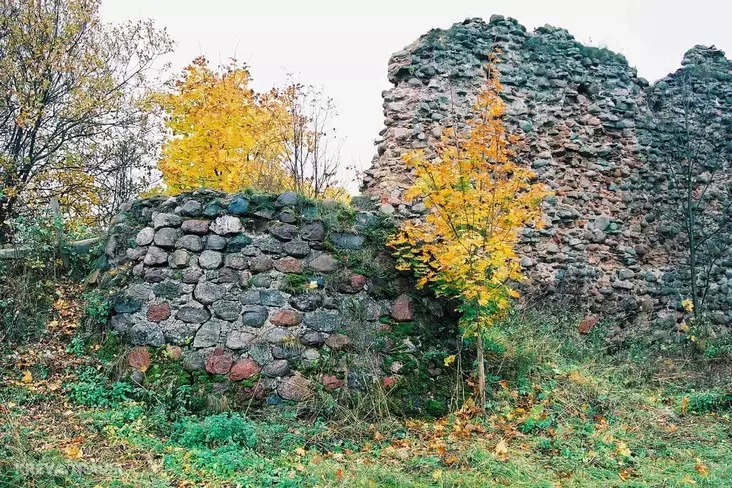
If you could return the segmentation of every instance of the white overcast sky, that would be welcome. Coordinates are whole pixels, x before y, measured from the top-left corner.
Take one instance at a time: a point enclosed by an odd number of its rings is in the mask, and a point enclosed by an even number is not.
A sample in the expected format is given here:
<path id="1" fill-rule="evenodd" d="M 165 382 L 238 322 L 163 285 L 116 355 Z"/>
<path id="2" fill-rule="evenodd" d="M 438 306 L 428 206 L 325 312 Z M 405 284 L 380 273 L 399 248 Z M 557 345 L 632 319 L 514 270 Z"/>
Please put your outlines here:
<path id="1" fill-rule="evenodd" d="M 166 27 L 177 44 L 175 53 L 169 58 L 174 74 L 198 55 L 206 55 L 214 65 L 233 56 L 249 64 L 254 79 L 253 88 L 260 90 L 285 83 L 287 71 L 295 73 L 301 82 L 322 86 L 335 101 L 339 114 L 337 128 L 346 139 L 342 155 L 345 164 L 358 164 L 364 169 L 369 166 L 374 153 L 373 141 L 383 126 L 381 91 L 390 87 L 386 74 L 389 57 L 433 27 L 446 28 L 469 17 L 487 18 L 496 13 L 514 17 L 530 30 L 548 24 L 565 28 L 581 42 L 607 47 L 625 55 L 641 76 L 653 81 L 679 68 L 684 51 L 696 44 L 715 45 L 732 56 L 732 0 L 408 0 L 102 0 L 102 15 L 105 20 L 115 22 L 131 19 L 153 18 L 160 27 Z"/>

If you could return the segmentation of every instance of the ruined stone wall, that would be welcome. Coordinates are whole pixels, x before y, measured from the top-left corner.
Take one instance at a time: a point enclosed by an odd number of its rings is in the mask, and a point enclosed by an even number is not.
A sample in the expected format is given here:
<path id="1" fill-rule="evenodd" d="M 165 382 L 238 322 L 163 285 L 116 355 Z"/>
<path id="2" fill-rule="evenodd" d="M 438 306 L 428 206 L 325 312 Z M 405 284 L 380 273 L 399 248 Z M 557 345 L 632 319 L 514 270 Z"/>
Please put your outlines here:
<path id="1" fill-rule="evenodd" d="M 421 148 L 429 157 L 444 128 L 456 124 L 460 130 L 486 80 L 485 63 L 496 58 L 507 111 L 505 119 L 509 131 L 520 138 L 515 148 L 517 160 L 534 169 L 540 181 L 548 185 L 555 195 L 544 203 L 545 229 L 525 229 L 521 241 L 522 262 L 535 292 L 577 296 L 589 311 L 613 310 L 626 313 L 629 320 L 645 319 L 653 311 L 675 315 L 682 297 L 688 296 L 688 284 L 679 271 L 685 261 L 683 251 L 659 234 L 659 193 L 665 194 L 663 160 L 669 156 L 662 147 L 663 135 L 656 128 L 648 97 L 673 98 L 680 73 L 676 73 L 650 87 L 620 54 L 579 44 L 566 30 L 547 26 L 530 33 L 515 20 L 494 15 L 488 23 L 473 18 L 444 30 L 433 30 L 390 58 L 388 76 L 394 87 L 383 93 L 385 125 L 377 142 L 377 155 L 364 180 L 365 191 L 380 198 L 384 212 L 395 212 L 403 218 L 418 217 L 425 208 L 418 203 L 411 206 L 401 198 L 412 178 L 401 159 L 405 152 Z M 687 53 L 682 71 L 696 65 L 713 63 L 711 68 L 718 76 L 714 101 L 720 140 L 732 141 L 729 122 L 732 111 L 732 64 L 719 51 L 697 47 Z M 714 275 L 714 298 L 710 301 L 717 324 L 732 324 L 732 286 L 727 286 L 732 262 L 720 265 Z M 665 115 L 676 118 L 679 112 L 668 102 Z"/>
<path id="2" fill-rule="evenodd" d="M 278 196 L 254 195 L 231 195 L 202 190 L 173 197 L 157 197 L 129 203 L 112 223 L 106 243 L 104 259 L 94 280 L 111 305 L 110 328 L 132 345 L 156 348 L 169 346 L 186 371 L 204 370 L 218 380 L 221 389 L 240 388 L 243 395 L 275 403 L 282 399 L 299 401 L 307 398 L 318 388 L 333 390 L 343 387 L 360 390 L 370 381 L 388 381 L 392 375 L 418 375 L 423 368 L 430 379 L 441 376 L 438 362 L 418 361 L 420 339 L 392 333 L 392 327 L 438 321 L 447 331 L 451 326 L 438 303 L 424 303 L 408 295 L 410 284 L 397 276 L 383 252 L 383 240 L 391 222 L 373 210 L 359 210 L 333 202 L 312 202 L 289 192 Z M 138 360 L 137 352 L 131 358 L 131 366 Z"/>

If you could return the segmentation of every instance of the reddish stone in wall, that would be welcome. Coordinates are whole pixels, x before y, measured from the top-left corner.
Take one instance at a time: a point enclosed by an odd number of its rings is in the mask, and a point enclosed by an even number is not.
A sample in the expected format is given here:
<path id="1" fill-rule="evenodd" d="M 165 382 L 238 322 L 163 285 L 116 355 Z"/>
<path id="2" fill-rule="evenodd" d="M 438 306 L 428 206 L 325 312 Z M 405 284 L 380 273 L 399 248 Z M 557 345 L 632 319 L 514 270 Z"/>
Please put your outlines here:
<path id="1" fill-rule="evenodd" d="M 350 346 L 352 342 L 350 338 L 343 334 L 334 334 L 325 339 L 325 344 L 335 350 L 339 350 L 344 349 Z"/>
<path id="2" fill-rule="evenodd" d="M 578 331 L 582 334 L 588 334 L 592 330 L 599 320 L 597 316 L 588 315 L 583 318 L 578 327 Z"/>
<path id="3" fill-rule="evenodd" d="M 285 273 L 300 273 L 303 267 L 301 261 L 293 257 L 284 257 L 284 258 L 277 260 L 274 265 L 276 270 Z"/>
<path id="4" fill-rule="evenodd" d="M 344 386 L 344 382 L 335 376 L 333 375 L 323 374 L 321 377 L 321 381 L 325 390 L 330 391 L 338 389 Z"/>
<path id="5" fill-rule="evenodd" d="M 253 360 L 249 358 L 245 358 L 238 361 L 232 366 L 230 371 L 229 376 L 232 381 L 240 381 L 251 377 L 257 374 L 261 371 L 261 367 Z"/>
<path id="6" fill-rule="evenodd" d="M 301 323 L 302 319 L 302 314 L 296 311 L 292 310 L 285 309 L 281 309 L 276 312 L 270 317 L 270 321 L 273 325 L 286 327 L 295 326 Z"/>
<path id="7" fill-rule="evenodd" d="M 146 347 L 138 347 L 129 352 L 127 357 L 128 363 L 131 367 L 140 371 L 145 372 L 149 367 L 151 363 L 150 355 Z"/>
<path id="8" fill-rule="evenodd" d="M 303 401 L 309 398 L 312 394 L 310 382 L 305 378 L 299 374 L 295 374 L 295 375 L 285 380 L 277 389 L 278 394 L 285 400 L 299 401 Z"/>
<path id="9" fill-rule="evenodd" d="M 148 307 L 147 316 L 147 320 L 154 322 L 160 322 L 165 320 L 169 318 L 171 314 L 170 307 L 168 302 L 162 302 L 157 304 L 153 304 Z"/>
<path id="10" fill-rule="evenodd" d="M 218 374 L 223 375 L 228 373 L 232 366 L 233 361 L 231 353 L 226 353 L 222 348 L 218 348 L 206 359 L 206 371 L 212 374 Z"/>
<path id="11" fill-rule="evenodd" d="M 400 322 L 409 321 L 413 320 L 414 316 L 414 302 L 412 298 L 405 294 L 402 294 L 397 298 L 393 304 L 391 314 L 394 319 Z"/>

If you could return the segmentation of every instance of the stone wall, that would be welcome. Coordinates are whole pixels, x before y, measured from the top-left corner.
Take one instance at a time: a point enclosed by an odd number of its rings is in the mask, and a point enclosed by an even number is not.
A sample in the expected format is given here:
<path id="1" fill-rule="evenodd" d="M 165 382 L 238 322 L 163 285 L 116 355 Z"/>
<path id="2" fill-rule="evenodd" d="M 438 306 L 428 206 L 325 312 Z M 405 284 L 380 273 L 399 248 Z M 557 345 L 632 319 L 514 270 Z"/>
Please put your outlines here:
<path id="1" fill-rule="evenodd" d="M 685 254 L 681 243 L 663 234 L 662 205 L 670 205 L 664 162 L 669 158 L 667 134 L 658 128 L 656 108 L 661 107 L 661 117 L 679 120 L 679 109 L 674 106 L 680 81 L 693 67 L 704 66 L 713 73 L 712 103 L 715 128 L 711 139 L 722 141 L 728 165 L 732 144 L 732 65 L 719 50 L 698 46 L 687 53 L 680 71 L 650 86 L 620 54 L 579 44 L 566 30 L 547 26 L 529 32 L 514 19 L 494 15 L 488 23 L 473 18 L 444 30 L 433 30 L 390 58 L 388 76 L 394 87 L 383 93 L 385 125 L 377 142 L 377 155 L 364 180 L 365 191 L 380 198 L 383 210 L 407 218 L 418 218 L 424 207 L 418 203 L 412 206 L 401 199 L 412 180 L 401 159 L 405 152 L 420 148 L 430 157 L 443 129 L 456 124 L 460 130 L 486 80 L 485 64 L 495 55 L 507 110 L 505 124 L 519 139 L 514 149 L 518 160 L 534 169 L 539 177 L 555 194 L 544 205 L 544 230 L 525 229 L 521 242 L 522 262 L 536 294 L 574 295 L 592 313 L 610 309 L 627 314 L 628 321 L 643 320 L 653 311 L 675 318 L 681 299 L 689 296 Z M 721 326 L 732 324 L 732 261 L 721 259 L 712 273 L 713 295 L 709 301 L 714 321 Z M 694 89 L 710 84 L 697 80 Z"/>
<path id="2" fill-rule="evenodd" d="M 229 195 L 203 190 L 174 197 L 159 197 L 132 202 L 114 219 L 106 242 L 105 259 L 94 280 L 112 302 L 111 328 L 133 345 L 157 348 L 168 345 L 187 371 L 204 370 L 229 385 L 239 385 L 245 395 L 268 399 L 270 403 L 281 400 L 304 400 L 319 386 L 327 391 L 345 387 L 361 389 L 365 381 L 409 373 L 404 366 L 420 348 L 419 339 L 395 338 L 390 329 L 398 324 L 434 320 L 447 324 L 438 303 L 425 307 L 403 292 L 410 291 L 409 283 L 395 276 L 383 251 L 383 238 L 391 223 L 375 211 L 353 209 L 334 202 L 311 202 L 289 192 L 278 196 Z M 425 361 L 418 366 L 431 367 Z"/>

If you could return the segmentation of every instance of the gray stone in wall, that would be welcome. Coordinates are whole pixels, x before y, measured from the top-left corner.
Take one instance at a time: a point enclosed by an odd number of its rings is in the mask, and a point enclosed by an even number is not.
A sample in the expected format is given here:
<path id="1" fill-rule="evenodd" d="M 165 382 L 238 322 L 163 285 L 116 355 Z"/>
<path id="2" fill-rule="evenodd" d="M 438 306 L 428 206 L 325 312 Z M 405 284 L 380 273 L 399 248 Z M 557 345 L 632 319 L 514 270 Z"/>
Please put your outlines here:
<path id="1" fill-rule="evenodd" d="M 271 237 L 267 236 L 267 237 L 258 238 L 254 241 L 253 245 L 259 249 L 264 253 L 271 254 L 281 254 L 283 251 L 283 247 L 282 243 Z"/>
<path id="2" fill-rule="evenodd" d="M 202 214 L 202 206 L 200 202 L 191 199 L 187 201 L 184 205 L 181 206 L 180 210 L 180 214 L 185 216 L 196 217 Z"/>
<path id="3" fill-rule="evenodd" d="M 298 310 L 308 312 L 313 311 L 322 306 L 323 302 L 323 297 L 321 292 L 313 291 L 300 294 L 294 295 L 288 300 L 291 306 Z"/>
<path id="4" fill-rule="evenodd" d="M 283 246 L 283 250 L 287 255 L 298 258 L 303 258 L 309 255 L 311 250 L 309 244 L 306 242 L 298 240 L 292 240 L 294 241 L 286 242 Z"/>
<path id="5" fill-rule="evenodd" d="M 143 260 L 148 251 L 148 247 L 142 246 L 143 247 L 128 248 L 125 253 L 127 258 L 131 261 L 139 261 Z"/>
<path id="6" fill-rule="evenodd" d="M 299 229 L 295 226 L 290 224 L 278 224 L 273 226 L 270 230 L 270 234 L 281 241 L 290 241 L 296 238 L 298 234 Z"/>
<path id="7" fill-rule="evenodd" d="M 266 272 L 272 270 L 274 266 L 274 262 L 271 257 L 262 255 L 251 258 L 249 261 L 249 269 L 254 273 L 259 273 Z"/>
<path id="8" fill-rule="evenodd" d="M 189 267 L 183 271 L 182 282 L 188 284 L 194 284 L 199 282 L 204 273 L 200 268 Z"/>
<path id="9" fill-rule="evenodd" d="M 221 324 L 218 320 L 212 319 L 202 325 L 196 334 L 193 343 L 193 347 L 197 348 L 210 347 L 215 346 L 218 342 L 221 331 Z"/>
<path id="10" fill-rule="evenodd" d="M 320 241 L 324 240 L 325 236 L 325 229 L 322 222 L 313 222 L 302 226 L 300 233 L 301 238 L 307 241 Z"/>
<path id="11" fill-rule="evenodd" d="M 320 310 L 312 312 L 305 313 L 304 324 L 315 331 L 324 332 L 336 332 L 341 326 L 341 318 L 339 312 Z"/>
<path id="12" fill-rule="evenodd" d="M 154 246 L 150 246 L 143 261 L 145 265 L 150 266 L 162 265 L 167 263 L 168 253 L 164 250 L 158 247 Z"/>
<path id="13" fill-rule="evenodd" d="M 259 305 L 245 305 L 242 309 L 242 324 L 245 326 L 258 328 L 263 326 L 268 317 L 268 311 L 266 307 Z"/>
<path id="14" fill-rule="evenodd" d="M 271 350 L 269 345 L 264 343 L 256 343 L 251 346 L 248 352 L 249 357 L 259 364 L 260 366 L 264 366 L 272 360 Z"/>
<path id="15" fill-rule="evenodd" d="M 198 235 L 205 235 L 209 232 L 209 228 L 210 222 L 206 220 L 185 220 L 181 226 L 181 230 L 185 233 L 193 234 Z"/>
<path id="16" fill-rule="evenodd" d="M 156 231 L 154 238 L 154 244 L 162 248 L 170 248 L 174 247 L 177 237 L 177 230 L 173 228 L 168 227 L 164 227 Z"/>
<path id="17" fill-rule="evenodd" d="M 341 263 L 337 260 L 333 258 L 330 254 L 324 253 L 311 260 L 307 263 L 308 267 L 318 272 L 327 273 L 335 271 L 339 268 Z"/>
<path id="18" fill-rule="evenodd" d="M 166 343 L 182 346 L 186 345 L 195 335 L 198 328 L 198 324 L 187 323 L 177 320 L 171 320 L 160 324 L 165 338 Z"/>
<path id="19" fill-rule="evenodd" d="M 317 331 L 313 330 L 306 330 L 300 338 L 300 342 L 306 346 L 321 346 L 325 341 L 328 335 L 322 332 Z"/>
<path id="20" fill-rule="evenodd" d="M 180 282 L 174 281 L 166 280 L 157 284 L 153 288 L 155 295 L 159 298 L 173 299 L 177 298 L 181 295 L 182 287 Z"/>
<path id="21" fill-rule="evenodd" d="M 209 250 L 204 250 L 199 257 L 199 266 L 204 269 L 216 269 L 221 266 L 223 257 L 221 253 L 217 251 Z"/>
<path id="22" fill-rule="evenodd" d="M 228 241 L 225 237 L 214 234 L 210 234 L 207 238 L 205 247 L 206 249 L 217 250 L 221 251 L 226 248 Z"/>
<path id="23" fill-rule="evenodd" d="M 249 284 L 254 287 L 269 288 L 276 279 L 268 273 L 262 273 L 254 275 L 249 278 Z"/>
<path id="24" fill-rule="evenodd" d="M 165 343 L 165 339 L 159 324 L 150 322 L 144 321 L 134 324 L 129 331 L 130 342 L 134 345 L 149 345 L 155 347 L 162 347 Z"/>
<path id="25" fill-rule="evenodd" d="M 217 275 L 216 281 L 220 283 L 236 283 L 240 282 L 241 278 L 240 272 L 236 270 L 229 268 L 222 268 L 218 270 Z"/>
<path id="26" fill-rule="evenodd" d="M 282 222 L 284 223 L 293 224 L 297 222 L 297 219 L 295 215 L 292 211 L 287 210 L 280 212 L 278 215 L 278 219 Z"/>
<path id="27" fill-rule="evenodd" d="M 245 290 L 239 294 L 239 300 L 242 305 L 261 305 L 260 293 L 259 290 Z"/>
<path id="28" fill-rule="evenodd" d="M 169 255 L 168 264 L 171 268 L 176 269 L 185 267 L 188 263 L 189 259 L 189 253 L 182 249 L 178 249 Z"/>
<path id="29" fill-rule="evenodd" d="M 210 312 L 204 308 L 192 306 L 182 306 L 176 314 L 176 318 L 184 322 L 190 323 L 201 324 L 205 322 L 210 319 Z"/>
<path id="30" fill-rule="evenodd" d="M 225 295 L 226 291 L 223 285 L 214 284 L 210 282 L 205 281 L 197 284 L 197 285 L 194 291 L 194 298 L 205 305 L 209 305 L 221 299 Z"/>
<path id="31" fill-rule="evenodd" d="M 284 359 L 286 360 L 295 358 L 301 355 L 300 348 L 296 347 L 284 346 L 272 346 L 272 354 L 274 359 Z"/>
<path id="32" fill-rule="evenodd" d="M 226 343 L 226 347 L 233 350 L 241 350 L 245 351 L 248 350 L 255 340 L 256 336 L 250 332 L 239 330 L 232 330 L 227 336 Z"/>
<path id="33" fill-rule="evenodd" d="M 226 251 L 230 253 L 239 252 L 250 245 L 253 242 L 251 238 L 245 234 L 238 234 L 230 239 L 226 246 Z"/>
<path id="34" fill-rule="evenodd" d="M 156 214 L 153 218 L 153 226 L 155 230 L 159 229 L 163 227 L 178 227 L 182 224 L 183 220 L 179 215 L 161 212 Z"/>
<path id="35" fill-rule="evenodd" d="M 153 291 L 152 287 L 146 284 L 138 283 L 129 286 L 125 292 L 125 296 L 135 299 L 141 302 L 145 302 L 154 298 Z"/>
<path id="36" fill-rule="evenodd" d="M 284 192 L 278 196 L 274 203 L 275 208 L 281 208 L 287 206 L 293 206 L 297 205 L 299 197 L 296 193 L 292 192 Z"/>
<path id="37" fill-rule="evenodd" d="M 132 322 L 128 314 L 118 314 L 113 316 L 110 320 L 110 327 L 115 331 L 122 335 L 127 335 L 132 325 Z"/>
<path id="38" fill-rule="evenodd" d="M 175 243 L 175 247 L 178 248 L 186 249 L 193 252 L 199 252 L 203 250 L 203 243 L 202 239 L 198 236 L 189 234 L 181 236 Z"/>
<path id="39" fill-rule="evenodd" d="M 262 336 L 267 343 L 274 344 L 280 344 L 284 342 L 293 336 L 286 329 L 278 327 L 274 327 L 267 330 L 263 332 Z"/>
<path id="40" fill-rule="evenodd" d="M 237 252 L 238 253 L 230 253 L 225 255 L 224 260 L 224 266 L 232 269 L 239 270 L 246 269 L 248 266 L 248 261 L 242 254 Z"/>
<path id="41" fill-rule="evenodd" d="M 263 374 L 270 377 L 276 377 L 287 376 L 290 372 L 290 367 L 288 361 L 283 359 L 277 359 L 268 363 L 263 369 Z"/>
<path id="42" fill-rule="evenodd" d="M 359 250 L 362 248 L 364 241 L 364 237 L 360 235 L 356 234 L 344 233 L 333 233 L 328 237 L 334 246 L 341 249 L 354 250 Z"/>
<path id="43" fill-rule="evenodd" d="M 203 357 L 199 351 L 191 349 L 192 350 L 184 350 L 181 359 L 181 367 L 185 370 L 190 372 L 203 370 L 205 366 L 205 361 Z"/>
<path id="44" fill-rule="evenodd" d="M 135 241 L 138 246 L 145 246 L 150 245 L 153 241 L 155 233 L 154 229 L 150 227 L 145 227 L 139 231 L 136 237 Z"/>
<path id="45" fill-rule="evenodd" d="M 162 268 L 150 268 L 145 270 L 144 279 L 146 282 L 153 283 L 158 283 L 163 281 L 168 278 L 171 274 L 171 270 Z"/>
<path id="46" fill-rule="evenodd" d="M 237 217 L 226 215 L 219 217 L 210 225 L 210 230 L 215 233 L 222 236 L 226 236 L 238 234 L 242 229 L 241 221 Z"/>
<path id="47" fill-rule="evenodd" d="M 286 302 L 284 297 L 280 291 L 274 290 L 262 290 L 259 292 L 260 296 L 260 301 L 263 305 L 268 306 L 276 307 L 283 306 Z"/>
<path id="48" fill-rule="evenodd" d="M 213 304 L 211 308 L 215 317 L 231 322 L 232 322 L 238 319 L 241 311 L 241 306 L 239 302 L 235 301 L 231 301 L 221 300 Z"/>

